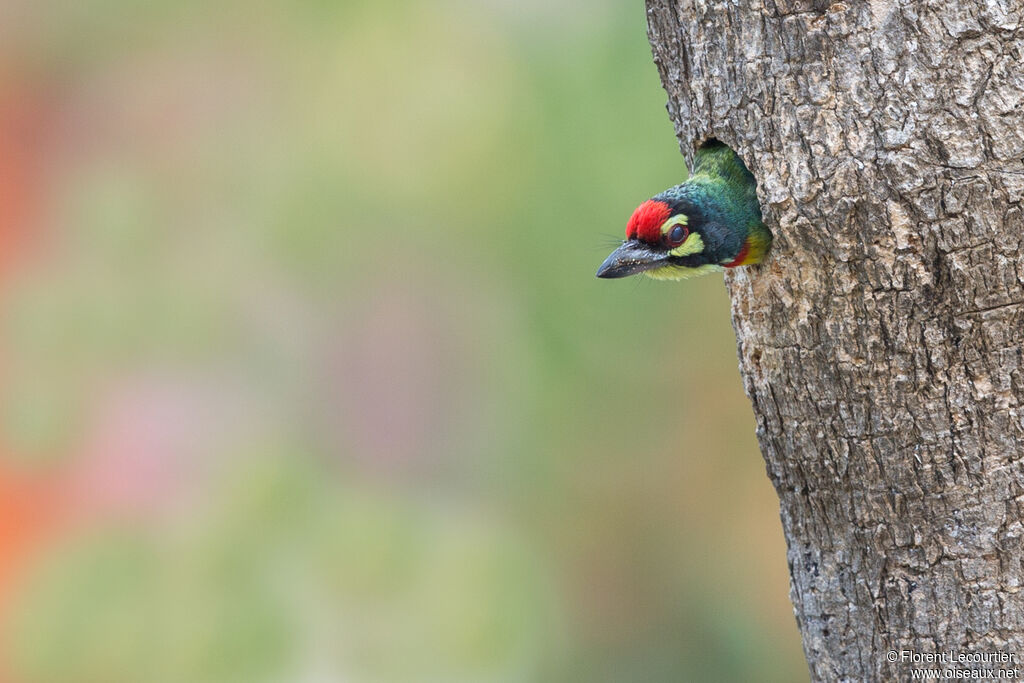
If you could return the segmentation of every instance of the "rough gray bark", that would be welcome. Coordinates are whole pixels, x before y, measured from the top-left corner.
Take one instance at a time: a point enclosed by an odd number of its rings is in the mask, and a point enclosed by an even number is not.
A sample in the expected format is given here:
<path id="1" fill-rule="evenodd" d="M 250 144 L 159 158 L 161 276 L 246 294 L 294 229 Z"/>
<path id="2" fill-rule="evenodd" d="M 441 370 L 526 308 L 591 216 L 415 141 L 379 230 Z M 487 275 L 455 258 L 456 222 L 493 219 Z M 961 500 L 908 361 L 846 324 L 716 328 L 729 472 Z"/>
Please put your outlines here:
<path id="1" fill-rule="evenodd" d="M 779 494 L 791 576 L 791 596 L 814 681 L 907 680 L 912 664 L 886 661 L 889 650 L 1015 653 L 1017 667 L 1024 671 L 1024 356 L 1024 0 L 880 0 L 827 3 L 816 0 L 647 0 L 650 39 L 685 156 L 710 135 L 734 146 L 758 179 L 762 207 L 777 239 L 768 264 L 727 275 L 744 385 L 753 405 L 768 473 Z"/>

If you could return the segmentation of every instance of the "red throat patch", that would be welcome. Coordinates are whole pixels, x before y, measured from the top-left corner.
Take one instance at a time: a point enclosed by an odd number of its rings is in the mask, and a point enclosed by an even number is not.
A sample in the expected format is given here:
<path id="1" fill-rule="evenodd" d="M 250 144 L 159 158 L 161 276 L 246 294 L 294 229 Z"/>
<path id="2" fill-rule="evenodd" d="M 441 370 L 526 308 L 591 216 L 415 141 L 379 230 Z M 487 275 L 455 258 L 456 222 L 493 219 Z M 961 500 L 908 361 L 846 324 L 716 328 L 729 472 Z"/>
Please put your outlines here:
<path id="1" fill-rule="evenodd" d="M 629 220 L 626 230 L 627 240 L 636 238 L 652 244 L 659 242 L 661 238 L 660 228 L 671 214 L 671 209 L 665 202 L 649 200 L 641 204 L 634 212 Z"/>

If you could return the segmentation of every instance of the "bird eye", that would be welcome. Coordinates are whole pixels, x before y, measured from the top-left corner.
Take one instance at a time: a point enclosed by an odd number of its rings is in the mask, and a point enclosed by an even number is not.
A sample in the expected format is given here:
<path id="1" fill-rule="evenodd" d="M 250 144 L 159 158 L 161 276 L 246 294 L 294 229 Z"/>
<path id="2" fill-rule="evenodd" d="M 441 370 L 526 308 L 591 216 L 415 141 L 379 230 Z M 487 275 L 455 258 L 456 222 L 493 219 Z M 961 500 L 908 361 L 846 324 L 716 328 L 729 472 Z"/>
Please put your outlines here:
<path id="1" fill-rule="evenodd" d="M 674 247 L 680 245 L 685 239 L 688 233 L 687 229 L 682 225 L 677 225 L 668 233 L 667 237 L 670 244 Z"/>

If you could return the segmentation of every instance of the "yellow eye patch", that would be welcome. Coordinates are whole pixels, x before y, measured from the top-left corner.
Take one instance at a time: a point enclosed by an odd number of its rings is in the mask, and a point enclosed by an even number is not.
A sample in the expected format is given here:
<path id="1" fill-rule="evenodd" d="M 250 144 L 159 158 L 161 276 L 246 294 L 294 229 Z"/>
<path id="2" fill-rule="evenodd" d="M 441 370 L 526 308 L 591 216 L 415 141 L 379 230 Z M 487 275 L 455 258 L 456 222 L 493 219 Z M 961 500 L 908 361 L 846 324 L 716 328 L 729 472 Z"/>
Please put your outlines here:
<path id="1" fill-rule="evenodd" d="M 705 246 L 699 233 L 689 232 L 683 242 L 669 252 L 670 256 L 679 257 L 702 252 Z M 668 219 L 661 227 L 660 230 L 663 237 L 668 235 L 671 230 L 679 225 L 686 227 L 688 224 L 688 217 L 684 214 L 678 214 Z"/>
<path id="2" fill-rule="evenodd" d="M 699 253 L 703 251 L 705 246 L 699 233 L 691 233 L 682 244 L 668 252 L 671 256 L 678 257 Z"/>
<path id="3" fill-rule="evenodd" d="M 678 214 L 671 217 L 663 223 L 660 229 L 662 236 L 667 235 L 669 231 L 677 225 L 688 226 L 688 216 L 684 214 Z"/>

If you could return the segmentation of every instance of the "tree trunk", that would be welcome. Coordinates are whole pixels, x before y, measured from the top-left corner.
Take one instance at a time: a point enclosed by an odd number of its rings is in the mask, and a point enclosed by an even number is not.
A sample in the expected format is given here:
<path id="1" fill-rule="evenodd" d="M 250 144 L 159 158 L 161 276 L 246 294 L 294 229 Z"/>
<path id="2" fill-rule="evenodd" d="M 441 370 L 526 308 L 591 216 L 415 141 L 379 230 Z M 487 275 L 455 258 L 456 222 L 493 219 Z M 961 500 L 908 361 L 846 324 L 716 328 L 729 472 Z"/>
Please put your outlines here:
<path id="1" fill-rule="evenodd" d="M 755 412 L 760 445 L 780 501 L 796 615 L 813 681 L 909 680 L 912 669 L 1017 668 L 1024 679 L 1024 355 L 1024 0 L 880 0 L 827 3 L 816 0 L 647 0 L 649 33 L 679 139 L 687 159 L 711 135 L 734 147 L 755 175 L 766 221 L 776 235 L 773 254 L 765 265 L 727 274 L 743 381 Z M 951 652 L 976 657 L 1011 652 L 1009 662 L 913 662 L 914 656 Z"/>

